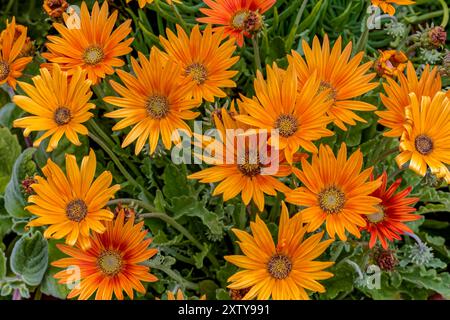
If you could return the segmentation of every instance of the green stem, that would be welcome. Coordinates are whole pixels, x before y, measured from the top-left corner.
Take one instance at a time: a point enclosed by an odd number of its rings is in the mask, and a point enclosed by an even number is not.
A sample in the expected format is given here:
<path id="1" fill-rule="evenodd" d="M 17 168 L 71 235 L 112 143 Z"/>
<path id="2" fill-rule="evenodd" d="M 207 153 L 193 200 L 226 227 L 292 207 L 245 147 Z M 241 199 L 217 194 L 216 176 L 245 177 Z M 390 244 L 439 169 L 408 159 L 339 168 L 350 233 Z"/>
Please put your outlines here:
<path id="1" fill-rule="evenodd" d="M 256 35 L 255 35 L 253 36 L 252 37 L 252 43 L 254 51 L 254 55 L 255 65 L 256 69 L 262 71 L 261 59 L 260 54 L 258 42 Z"/>
<path id="2" fill-rule="evenodd" d="M 426 20 L 430 20 L 430 19 L 438 17 L 444 14 L 444 10 L 440 10 L 433 12 L 421 15 L 422 16 L 405 17 L 404 19 L 410 24 L 416 24 Z"/>
<path id="3" fill-rule="evenodd" d="M 180 22 L 181 25 L 183 29 L 184 29 L 187 33 L 188 29 L 184 20 L 177 9 L 174 3 L 173 4 L 172 2 L 171 7 L 175 15 Z"/>
<path id="4" fill-rule="evenodd" d="M 113 151 L 109 148 L 105 142 L 95 135 L 93 133 L 89 132 L 89 137 L 93 140 L 108 154 L 119 170 L 128 181 L 134 186 L 142 191 L 149 200 L 151 197 L 147 190 L 136 181 L 130 174 L 122 164 L 118 158 Z"/>
<path id="5" fill-rule="evenodd" d="M 439 0 L 439 1 L 443 8 L 443 19 L 441 23 L 441 27 L 445 28 L 449 20 L 449 9 L 447 3 L 446 4 L 445 0 Z"/>
<path id="6" fill-rule="evenodd" d="M 355 53 L 358 53 L 362 51 L 365 52 L 366 50 L 366 45 L 368 41 L 369 35 L 369 30 L 367 24 L 367 19 L 364 19 L 364 24 L 363 31 L 357 43 Z"/>
<path id="7" fill-rule="evenodd" d="M 299 10 L 294 23 L 294 28 L 297 30 L 299 24 L 304 11 L 308 2 L 308 0 L 304 0 Z"/>

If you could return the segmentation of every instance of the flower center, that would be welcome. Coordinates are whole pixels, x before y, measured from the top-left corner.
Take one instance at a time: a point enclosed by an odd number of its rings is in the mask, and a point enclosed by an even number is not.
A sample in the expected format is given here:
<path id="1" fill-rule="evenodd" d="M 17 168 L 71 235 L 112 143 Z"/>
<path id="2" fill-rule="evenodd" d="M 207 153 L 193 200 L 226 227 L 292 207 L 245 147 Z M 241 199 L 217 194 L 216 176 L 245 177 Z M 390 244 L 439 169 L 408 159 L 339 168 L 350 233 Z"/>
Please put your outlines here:
<path id="1" fill-rule="evenodd" d="M 55 110 L 54 115 L 54 120 L 58 126 L 61 126 L 66 124 L 70 122 L 71 118 L 71 112 L 69 108 L 65 107 L 59 107 Z"/>
<path id="2" fill-rule="evenodd" d="M 185 68 L 185 73 L 188 77 L 190 74 L 194 80 L 199 84 L 203 84 L 207 79 L 208 75 L 208 73 L 206 69 L 203 64 L 197 63 L 193 63 Z"/>
<path id="3" fill-rule="evenodd" d="M 292 269 L 292 263 L 290 259 L 286 256 L 282 254 L 274 254 L 270 259 L 267 265 L 267 269 L 270 275 L 274 278 L 280 280 L 287 278 L 290 273 Z"/>
<path id="4" fill-rule="evenodd" d="M 91 65 L 96 65 L 104 60 L 104 53 L 102 48 L 98 46 L 94 45 L 87 48 L 85 50 L 83 54 L 83 59 L 86 64 Z"/>
<path id="5" fill-rule="evenodd" d="M 238 161 L 238 169 L 245 175 L 249 177 L 253 177 L 261 173 L 261 166 L 260 161 L 258 156 L 255 156 L 250 159 L 249 153 L 247 152 L 246 151 L 245 158 L 240 161 Z"/>
<path id="6" fill-rule="evenodd" d="M 167 114 L 169 110 L 169 102 L 167 98 L 167 97 L 160 95 L 153 95 L 147 100 L 146 109 L 148 114 L 154 119 L 160 119 L 164 118 Z"/>
<path id="7" fill-rule="evenodd" d="M 77 199 L 77 200 L 70 201 L 66 207 L 66 215 L 68 219 L 73 221 L 78 222 L 82 221 L 86 216 L 88 212 L 88 209 L 86 204 L 83 200 Z"/>
<path id="8" fill-rule="evenodd" d="M 245 28 L 246 22 L 247 19 L 249 15 L 249 11 L 245 10 L 243 10 L 236 12 L 231 21 L 231 24 L 233 28 L 238 30 L 242 30 Z"/>
<path id="9" fill-rule="evenodd" d="M 10 67 L 8 63 L 4 61 L 0 61 L 0 81 L 6 80 L 10 72 Z"/>
<path id="10" fill-rule="evenodd" d="M 331 186 L 321 191 L 318 196 L 319 205 L 321 209 L 328 214 L 339 213 L 344 206 L 345 202 L 345 195 L 342 191 L 335 187 Z"/>
<path id="11" fill-rule="evenodd" d="M 289 114 L 283 114 L 279 116 L 275 122 L 274 127 L 279 130 L 279 134 L 283 137 L 287 137 L 286 138 L 291 136 L 297 131 L 298 127 L 298 122 L 296 118 L 293 115 Z"/>
<path id="12" fill-rule="evenodd" d="M 104 250 L 100 255 L 97 260 L 97 264 L 98 266 L 104 274 L 111 277 L 116 275 L 122 270 L 123 262 L 121 255 L 116 251 L 112 250 Z"/>
<path id="13" fill-rule="evenodd" d="M 328 96 L 327 94 L 327 98 L 330 100 L 334 100 L 335 101 L 337 96 L 337 92 L 335 88 L 329 83 L 325 81 L 321 80 L 320 85 L 318 91 L 319 94 L 326 90 L 330 90 Z"/>
<path id="14" fill-rule="evenodd" d="M 375 224 L 380 222 L 383 221 L 385 216 L 384 209 L 381 205 L 376 205 L 376 208 L 379 210 L 375 213 L 367 215 L 367 219 L 372 223 L 376 223 Z"/>
<path id="15" fill-rule="evenodd" d="M 250 11 L 248 14 L 246 19 L 244 23 L 245 25 L 245 31 L 252 33 L 258 32 L 262 27 L 263 25 L 263 18 L 259 12 L 255 11 Z"/>
<path id="16" fill-rule="evenodd" d="M 415 140 L 415 147 L 417 151 L 423 155 L 427 155 L 431 153 L 433 149 L 433 142 L 431 138 L 426 135 L 422 134 L 422 135 L 417 136 Z"/>

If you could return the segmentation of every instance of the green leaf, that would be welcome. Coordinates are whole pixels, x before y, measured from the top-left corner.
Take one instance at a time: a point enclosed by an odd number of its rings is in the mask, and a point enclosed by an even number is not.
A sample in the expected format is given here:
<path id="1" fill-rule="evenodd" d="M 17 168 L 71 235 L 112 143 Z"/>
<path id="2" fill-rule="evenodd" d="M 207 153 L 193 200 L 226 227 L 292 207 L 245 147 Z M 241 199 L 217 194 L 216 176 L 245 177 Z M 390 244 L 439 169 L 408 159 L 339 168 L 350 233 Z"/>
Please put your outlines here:
<path id="1" fill-rule="evenodd" d="M 9 128 L 7 129 L 12 129 L 13 123 L 14 120 L 19 118 L 23 114 L 24 114 L 23 110 L 19 108 L 13 103 L 7 103 L 7 104 L 0 108 L 0 125 Z"/>
<path id="2" fill-rule="evenodd" d="M 177 167 L 173 164 L 170 164 L 165 167 L 163 175 L 164 184 L 163 188 L 163 192 L 166 198 L 171 199 L 172 197 L 187 196 L 192 195 L 192 188 L 187 179 L 187 173 L 185 165 Z"/>
<path id="3" fill-rule="evenodd" d="M 0 281 L 4 279 L 6 275 L 6 258 L 5 254 L 1 248 L 0 251 Z"/>
<path id="4" fill-rule="evenodd" d="M 220 288 L 221 289 L 216 289 L 216 295 L 215 293 L 216 300 L 231 300 L 231 298 L 227 290 Z"/>
<path id="5" fill-rule="evenodd" d="M 205 244 L 204 242 L 202 251 L 197 253 L 193 255 L 193 258 L 195 262 L 195 266 L 199 269 L 203 267 L 203 263 L 204 259 L 207 255 L 210 249 L 210 247 L 206 242 Z"/>
<path id="6" fill-rule="evenodd" d="M 47 295 L 50 295 L 60 299 L 65 299 L 71 290 L 65 284 L 59 284 L 57 279 L 54 278 L 54 275 L 63 269 L 49 265 L 50 263 L 58 260 L 62 258 L 68 257 L 56 247 L 56 243 L 65 243 L 61 240 L 53 240 L 48 243 L 49 266 L 43 278 L 40 288 L 41 292 Z"/>
<path id="7" fill-rule="evenodd" d="M 0 128 L 0 164 L 1 162 L 0 171 L 0 195 L 4 192 L 6 186 L 10 179 L 13 166 L 16 159 L 19 156 L 21 149 L 16 135 L 11 134 L 7 128 Z"/>
<path id="8" fill-rule="evenodd" d="M 17 242 L 16 242 L 12 251 L 10 261 L 11 269 L 16 275 L 21 276 L 28 285 L 35 286 L 41 282 L 48 265 L 48 245 L 47 241 L 39 231 L 36 232 L 23 235 Z"/>
<path id="9" fill-rule="evenodd" d="M 327 290 L 325 293 L 320 294 L 320 300 L 328 300 L 337 298 L 340 295 L 344 296 L 348 294 L 353 290 L 354 276 L 354 271 L 351 266 L 345 263 L 340 263 L 327 270 L 335 275 L 331 278 L 323 281 L 322 283 Z"/>
<path id="10" fill-rule="evenodd" d="M 27 201 L 21 186 L 21 182 L 28 177 L 32 177 L 36 174 L 37 170 L 35 162 L 33 160 L 33 155 L 37 149 L 29 148 L 22 152 L 15 162 L 13 167 L 11 179 L 6 187 L 5 196 L 5 208 L 12 217 L 19 218 L 29 218 L 31 215 L 25 208 Z"/>
<path id="11" fill-rule="evenodd" d="M 428 289 L 439 293 L 445 297 L 450 298 L 450 273 L 444 273 L 438 274 L 435 269 L 425 270 L 418 267 L 413 268 L 409 268 L 402 272 L 402 276 L 403 280 L 411 283 L 415 285 L 416 287 Z"/>

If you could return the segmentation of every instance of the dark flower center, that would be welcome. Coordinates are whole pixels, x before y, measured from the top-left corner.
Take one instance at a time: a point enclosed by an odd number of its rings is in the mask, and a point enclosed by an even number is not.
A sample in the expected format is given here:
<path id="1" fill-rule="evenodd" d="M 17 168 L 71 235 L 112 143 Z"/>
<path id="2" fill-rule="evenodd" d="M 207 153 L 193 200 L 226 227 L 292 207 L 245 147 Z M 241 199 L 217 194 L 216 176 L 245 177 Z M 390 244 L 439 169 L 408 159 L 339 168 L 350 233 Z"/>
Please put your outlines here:
<path id="1" fill-rule="evenodd" d="M 250 156 L 248 152 L 246 152 L 244 158 L 239 160 L 238 163 L 238 169 L 245 175 L 249 177 L 253 177 L 261 173 L 261 166 L 260 161 L 258 156 Z"/>
<path id="2" fill-rule="evenodd" d="M 0 61 L 0 81 L 6 80 L 10 72 L 10 67 L 8 63 L 4 61 Z"/>
<path id="3" fill-rule="evenodd" d="M 98 46 L 94 45 L 87 48 L 85 50 L 83 54 L 83 59 L 86 64 L 91 65 L 96 65 L 104 60 L 104 53 L 102 48 Z"/>
<path id="4" fill-rule="evenodd" d="M 431 138 L 426 135 L 422 134 L 422 135 L 417 136 L 415 140 L 415 147 L 418 152 L 423 155 L 427 155 L 431 153 L 433 149 L 433 142 Z"/>
<path id="5" fill-rule="evenodd" d="M 193 63 L 185 68 L 185 73 L 187 76 L 191 75 L 193 79 L 198 83 L 196 84 L 202 84 L 206 81 L 208 77 L 208 73 L 204 65 L 203 65 L 199 63 Z"/>
<path id="6" fill-rule="evenodd" d="M 73 221 L 78 222 L 82 221 L 86 216 L 88 212 L 88 209 L 86 204 L 83 200 L 77 199 L 77 200 L 70 201 L 66 207 L 66 215 L 68 219 Z"/>
<path id="7" fill-rule="evenodd" d="M 168 113 L 169 111 L 169 102 L 167 98 L 167 97 L 160 95 L 154 95 L 149 98 L 148 98 L 146 106 L 147 113 L 154 119 L 161 119 L 165 117 Z"/>
<path id="8" fill-rule="evenodd" d="M 117 275 L 122 269 L 123 264 L 123 260 L 121 256 L 117 251 L 111 250 L 104 250 L 100 255 L 97 260 L 97 264 L 100 269 L 102 272 L 104 274 L 111 277 Z"/>
<path id="9" fill-rule="evenodd" d="M 65 107 L 60 107 L 56 109 L 54 113 L 54 120 L 58 126 L 61 126 L 66 124 L 70 122 L 71 118 L 71 112 L 69 108 Z"/>
<path id="10" fill-rule="evenodd" d="M 283 137 L 287 137 L 286 138 L 291 136 L 297 131 L 298 127 L 298 123 L 297 118 L 290 114 L 282 114 L 277 118 L 275 122 L 274 127 L 279 130 L 279 134 Z"/>
<path id="11" fill-rule="evenodd" d="M 270 259 L 267 265 L 267 269 L 270 275 L 274 278 L 280 280 L 287 278 L 290 273 L 292 269 L 292 263 L 290 259 L 285 255 L 281 254 L 274 254 Z"/>
<path id="12" fill-rule="evenodd" d="M 334 186 L 331 186 L 321 191 L 318 196 L 318 200 L 320 208 L 325 212 L 329 214 L 332 214 L 340 212 L 344 206 L 345 202 L 345 194 L 339 189 Z"/>

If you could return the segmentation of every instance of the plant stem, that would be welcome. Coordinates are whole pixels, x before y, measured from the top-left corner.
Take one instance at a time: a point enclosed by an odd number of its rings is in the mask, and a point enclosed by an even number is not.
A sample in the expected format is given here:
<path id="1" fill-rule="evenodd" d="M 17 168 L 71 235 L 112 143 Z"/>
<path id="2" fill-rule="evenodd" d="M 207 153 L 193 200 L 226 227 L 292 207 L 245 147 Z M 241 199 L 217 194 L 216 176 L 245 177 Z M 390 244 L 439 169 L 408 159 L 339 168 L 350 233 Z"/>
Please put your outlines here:
<path id="1" fill-rule="evenodd" d="M 441 23 L 441 27 L 445 28 L 449 20 L 449 9 L 447 3 L 446 4 L 445 0 L 439 0 L 439 1 L 443 8 L 443 19 Z"/>
<path id="2" fill-rule="evenodd" d="M 180 22 L 180 23 L 182 27 L 185 31 L 188 31 L 188 29 L 184 20 L 178 11 L 174 3 L 173 3 L 170 5 L 175 15 Z"/>
<path id="3" fill-rule="evenodd" d="M 364 22 L 363 31 L 357 43 L 355 53 L 358 53 L 362 51 L 365 52 L 366 50 L 366 46 L 369 36 L 369 30 L 367 24 L 367 19 L 364 19 Z"/>
<path id="4" fill-rule="evenodd" d="M 252 43 L 254 51 L 254 55 L 255 65 L 256 69 L 262 71 L 261 59 L 260 54 L 258 42 L 256 35 L 252 36 Z"/>
<path id="5" fill-rule="evenodd" d="M 152 198 L 151 197 L 147 190 L 134 179 L 129 173 L 112 150 L 107 146 L 107 144 L 98 137 L 92 133 L 90 131 L 88 134 L 91 139 L 93 140 L 108 154 L 119 170 L 130 183 L 134 186 L 139 189 L 145 194 L 148 199 Z"/>

